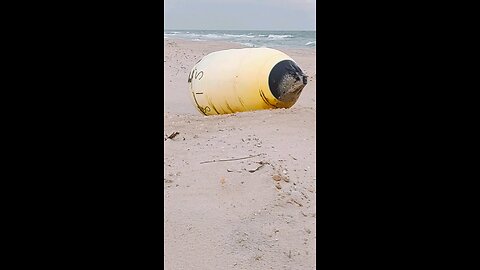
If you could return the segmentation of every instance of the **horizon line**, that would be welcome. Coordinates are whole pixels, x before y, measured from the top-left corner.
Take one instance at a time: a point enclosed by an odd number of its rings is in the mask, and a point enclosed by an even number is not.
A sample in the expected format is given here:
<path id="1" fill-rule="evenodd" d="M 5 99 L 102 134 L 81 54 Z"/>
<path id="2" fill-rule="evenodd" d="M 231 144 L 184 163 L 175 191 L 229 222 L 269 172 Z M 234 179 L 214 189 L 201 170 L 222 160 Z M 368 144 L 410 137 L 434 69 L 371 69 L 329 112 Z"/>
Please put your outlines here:
<path id="1" fill-rule="evenodd" d="M 312 30 L 291 30 L 293 29 L 285 30 L 268 30 L 264 29 L 262 30 L 244 29 L 165 29 L 164 27 L 164 31 L 172 31 L 170 30 L 179 31 L 316 31 L 316 29 Z"/>

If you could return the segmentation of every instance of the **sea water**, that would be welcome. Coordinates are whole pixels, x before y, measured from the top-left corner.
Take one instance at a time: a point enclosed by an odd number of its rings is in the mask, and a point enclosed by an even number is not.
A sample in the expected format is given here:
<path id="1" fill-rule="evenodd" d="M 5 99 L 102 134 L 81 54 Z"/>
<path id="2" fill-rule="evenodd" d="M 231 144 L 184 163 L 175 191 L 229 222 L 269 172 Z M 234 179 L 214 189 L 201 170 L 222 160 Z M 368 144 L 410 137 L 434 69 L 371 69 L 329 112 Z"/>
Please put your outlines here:
<path id="1" fill-rule="evenodd" d="M 200 42 L 212 40 L 224 41 L 238 43 L 250 47 L 274 47 L 305 48 L 316 48 L 316 31 L 270 31 L 232 30 L 228 31 L 224 30 L 164 30 L 164 39 L 173 38 L 181 38 Z"/>

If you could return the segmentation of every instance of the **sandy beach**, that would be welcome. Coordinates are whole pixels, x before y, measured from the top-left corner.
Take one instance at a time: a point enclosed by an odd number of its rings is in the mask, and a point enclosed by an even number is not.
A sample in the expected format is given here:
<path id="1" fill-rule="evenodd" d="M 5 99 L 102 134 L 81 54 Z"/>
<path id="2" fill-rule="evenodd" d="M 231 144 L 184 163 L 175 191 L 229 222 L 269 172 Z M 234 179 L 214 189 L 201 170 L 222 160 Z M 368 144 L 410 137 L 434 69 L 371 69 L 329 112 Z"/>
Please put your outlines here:
<path id="1" fill-rule="evenodd" d="M 233 43 L 208 41 L 192 41 L 176 39 L 164 39 L 164 137 L 179 132 L 173 139 L 164 140 L 164 269 L 316 269 L 316 115 L 316 48 L 294 49 L 278 49 L 289 55 L 309 77 L 308 82 L 296 104 L 292 108 L 246 112 L 216 116 L 205 116 L 196 110 L 188 89 L 188 75 L 195 63 L 210 52 L 226 49 L 244 47 Z"/>

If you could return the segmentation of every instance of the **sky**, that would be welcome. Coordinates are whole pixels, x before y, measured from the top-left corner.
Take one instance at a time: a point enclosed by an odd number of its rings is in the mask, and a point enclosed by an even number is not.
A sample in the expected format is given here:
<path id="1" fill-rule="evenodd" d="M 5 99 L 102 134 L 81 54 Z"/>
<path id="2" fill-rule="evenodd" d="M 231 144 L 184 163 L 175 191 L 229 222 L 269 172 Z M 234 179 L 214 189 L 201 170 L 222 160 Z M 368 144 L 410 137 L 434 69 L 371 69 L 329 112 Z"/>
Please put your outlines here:
<path id="1" fill-rule="evenodd" d="M 164 0 L 164 29 L 173 30 L 280 30 L 284 31 L 293 30 L 315 30 L 316 12 L 316 0 Z"/>

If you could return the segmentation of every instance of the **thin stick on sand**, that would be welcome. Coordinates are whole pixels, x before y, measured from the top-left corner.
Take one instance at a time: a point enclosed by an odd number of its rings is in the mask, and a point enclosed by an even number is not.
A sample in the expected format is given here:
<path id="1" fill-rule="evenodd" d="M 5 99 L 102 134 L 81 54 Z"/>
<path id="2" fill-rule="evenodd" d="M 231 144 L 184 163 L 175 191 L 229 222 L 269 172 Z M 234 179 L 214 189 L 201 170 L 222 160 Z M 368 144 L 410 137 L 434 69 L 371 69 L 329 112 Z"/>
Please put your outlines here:
<path id="1" fill-rule="evenodd" d="M 239 158 L 227 159 L 225 159 L 213 160 L 200 162 L 200 164 L 209 163 L 217 162 L 228 161 L 232 161 L 246 159 L 258 156 L 265 154 L 266 153 L 262 153 L 260 154 L 259 154 L 251 156 Z"/>

